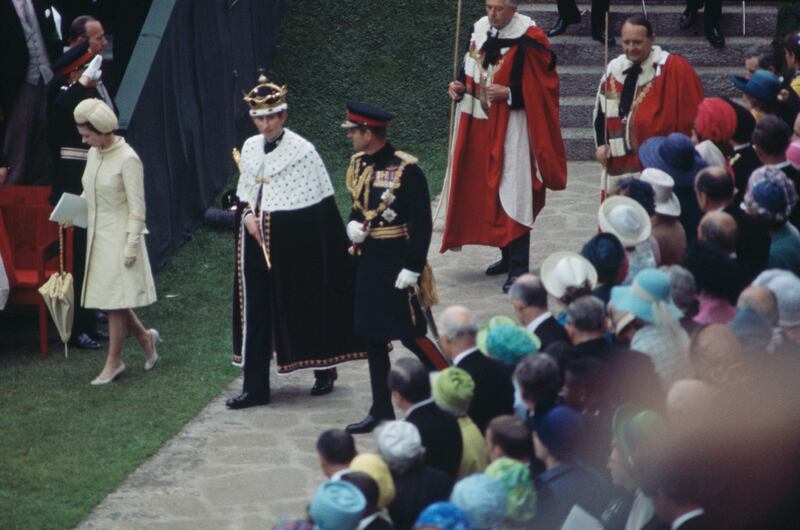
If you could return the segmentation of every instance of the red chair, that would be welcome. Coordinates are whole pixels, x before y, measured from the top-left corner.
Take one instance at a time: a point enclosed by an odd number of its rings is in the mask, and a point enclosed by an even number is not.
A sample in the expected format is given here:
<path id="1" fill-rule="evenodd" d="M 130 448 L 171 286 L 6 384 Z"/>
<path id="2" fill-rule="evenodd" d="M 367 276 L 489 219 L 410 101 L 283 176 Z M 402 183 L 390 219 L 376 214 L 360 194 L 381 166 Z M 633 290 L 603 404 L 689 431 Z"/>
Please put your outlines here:
<path id="1" fill-rule="evenodd" d="M 40 353 L 46 353 L 48 340 L 47 330 L 48 324 L 48 312 L 43 299 L 37 289 L 54 273 L 59 271 L 59 228 L 57 224 L 48 220 L 52 209 L 48 201 L 50 186 L 1 186 L 0 191 L 0 251 L 9 281 L 10 289 L 8 304 L 31 305 L 38 307 Z M 68 230 L 65 240 L 65 269 L 72 271 L 72 230 Z"/>

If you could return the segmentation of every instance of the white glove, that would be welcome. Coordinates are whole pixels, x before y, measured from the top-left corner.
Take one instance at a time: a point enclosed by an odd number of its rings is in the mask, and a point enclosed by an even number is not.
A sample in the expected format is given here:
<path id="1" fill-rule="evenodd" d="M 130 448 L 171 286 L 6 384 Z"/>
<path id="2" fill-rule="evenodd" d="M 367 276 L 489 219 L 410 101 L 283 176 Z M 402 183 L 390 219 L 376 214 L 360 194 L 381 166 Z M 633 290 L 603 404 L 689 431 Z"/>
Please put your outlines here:
<path id="1" fill-rule="evenodd" d="M 366 239 L 367 233 L 363 228 L 362 223 L 355 221 L 350 221 L 346 228 L 347 234 L 349 238 L 353 243 L 358 244 L 362 243 Z"/>
<path id="2" fill-rule="evenodd" d="M 139 234 L 130 234 L 129 232 L 126 246 L 124 252 L 124 266 L 127 268 L 131 267 L 135 262 L 137 258 L 138 254 L 138 249 L 140 241 Z"/>
<path id="3" fill-rule="evenodd" d="M 98 54 L 94 57 L 85 71 L 84 70 L 83 76 L 92 81 L 97 81 L 101 79 L 102 73 L 101 67 L 102 65 L 102 56 Z"/>
<path id="4" fill-rule="evenodd" d="M 397 289 L 403 290 L 416 285 L 419 277 L 419 274 L 404 268 L 399 272 L 395 285 Z"/>

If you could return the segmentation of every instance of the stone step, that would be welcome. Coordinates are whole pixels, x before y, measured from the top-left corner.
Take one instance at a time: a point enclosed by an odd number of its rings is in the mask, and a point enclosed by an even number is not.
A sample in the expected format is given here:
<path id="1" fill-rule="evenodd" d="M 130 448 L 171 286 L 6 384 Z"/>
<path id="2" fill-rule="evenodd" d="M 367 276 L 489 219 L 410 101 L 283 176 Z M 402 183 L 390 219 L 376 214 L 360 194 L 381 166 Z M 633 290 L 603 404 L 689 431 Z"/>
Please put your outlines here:
<path id="1" fill-rule="evenodd" d="M 563 128 L 561 130 L 566 147 L 567 159 L 570 161 L 591 160 L 595 159 L 594 155 L 596 150 L 593 129 L 589 127 L 569 127 Z"/>
<path id="2" fill-rule="evenodd" d="M 679 30 L 678 21 L 685 4 L 674 5 L 649 5 L 647 11 L 650 20 L 657 36 L 686 36 L 703 34 L 702 10 L 692 28 L 685 30 Z M 745 17 L 745 36 L 757 36 L 770 38 L 774 35 L 776 27 L 777 8 L 771 6 L 757 5 L 747 7 Z M 532 17 L 536 23 L 546 31 L 553 26 L 558 18 L 555 2 L 545 4 L 520 4 L 520 12 Z M 742 36 L 743 30 L 741 2 L 737 5 L 726 5 L 723 9 L 723 15 L 720 22 L 723 34 L 727 36 Z M 641 3 L 626 5 L 613 4 L 609 16 L 609 24 L 612 34 L 619 36 L 621 27 L 626 17 L 642 12 Z M 571 25 L 565 35 L 591 35 L 590 17 L 587 12 L 578 24 Z M 577 5 L 581 13 L 589 9 L 590 5 Z"/>
<path id="3" fill-rule="evenodd" d="M 559 65 L 558 70 L 560 81 L 560 93 L 562 100 L 566 97 L 595 96 L 603 70 L 602 66 L 567 65 L 563 66 Z M 733 85 L 731 77 L 735 75 L 743 75 L 744 69 L 742 62 L 740 61 L 741 66 L 722 67 L 718 66 L 705 66 L 697 67 L 696 70 L 702 81 L 705 93 L 710 96 L 740 97 L 741 93 Z"/>
<path id="4" fill-rule="evenodd" d="M 754 44 L 765 43 L 763 39 L 748 37 L 727 37 L 725 48 L 717 49 L 711 46 L 704 37 L 668 36 L 660 38 L 655 41 L 666 50 L 684 56 L 694 67 L 703 66 L 738 65 L 743 63 L 743 56 L 745 51 Z M 603 65 L 604 51 L 603 47 L 583 36 L 562 35 L 551 39 L 551 46 L 560 60 L 560 65 Z M 619 43 L 609 50 L 610 57 L 614 57 L 622 53 L 622 48 Z"/>

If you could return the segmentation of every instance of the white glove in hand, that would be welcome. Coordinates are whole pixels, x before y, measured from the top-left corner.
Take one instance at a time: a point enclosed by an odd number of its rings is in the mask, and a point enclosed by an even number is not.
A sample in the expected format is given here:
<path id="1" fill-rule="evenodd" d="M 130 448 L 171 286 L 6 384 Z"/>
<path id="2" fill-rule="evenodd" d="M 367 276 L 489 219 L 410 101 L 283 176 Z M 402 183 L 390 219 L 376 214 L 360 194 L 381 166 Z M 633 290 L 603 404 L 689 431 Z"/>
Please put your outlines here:
<path id="1" fill-rule="evenodd" d="M 84 71 L 83 76 L 86 76 L 89 80 L 96 81 L 101 79 L 102 73 L 101 69 L 102 63 L 102 55 L 96 55 L 89 64 L 86 70 Z"/>
<path id="2" fill-rule="evenodd" d="M 134 264 L 136 260 L 138 255 L 138 251 L 139 243 L 140 239 L 139 234 L 128 234 L 127 243 L 124 252 L 124 266 L 129 268 Z"/>
<path id="3" fill-rule="evenodd" d="M 419 277 L 419 274 L 404 268 L 399 272 L 395 285 L 396 288 L 402 290 L 416 285 Z"/>
<path id="4" fill-rule="evenodd" d="M 363 228 L 361 223 L 357 221 L 350 221 L 346 228 L 347 234 L 349 238 L 353 243 L 357 244 L 362 243 L 366 239 L 367 233 Z"/>

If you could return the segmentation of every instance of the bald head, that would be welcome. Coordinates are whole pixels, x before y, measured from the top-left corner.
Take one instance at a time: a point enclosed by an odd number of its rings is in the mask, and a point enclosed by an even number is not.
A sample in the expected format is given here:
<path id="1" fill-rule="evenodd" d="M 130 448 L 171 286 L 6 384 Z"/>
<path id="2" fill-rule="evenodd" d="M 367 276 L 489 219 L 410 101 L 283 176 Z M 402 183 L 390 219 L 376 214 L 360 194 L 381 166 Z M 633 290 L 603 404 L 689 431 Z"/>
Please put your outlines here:
<path id="1" fill-rule="evenodd" d="M 696 375 L 700 379 L 717 386 L 730 386 L 740 383 L 741 373 L 744 361 L 741 344 L 739 339 L 729 326 L 722 324 L 712 324 L 702 329 L 694 335 L 691 342 L 690 357 Z"/>
<path id="2" fill-rule="evenodd" d="M 734 180 L 723 167 L 711 166 L 699 172 L 695 179 L 695 191 L 700 208 L 704 211 L 708 211 L 720 208 L 728 205 L 731 201 L 735 192 Z"/>
<path id="3" fill-rule="evenodd" d="M 456 356 L 463 351 L 474 347 L 478 328 L 474 316 L 468 308 L 458 305 L 454 305 L 445 309 L 440 316 L 439 321 L 439 332 L 441 344 L 445 353 L 452 358 Z"/>
<path id="4" fill-rule="evenodd" d="M 770 290 L 763 286 L 751 286 L 742 291 L 738 299 L 737 306 L 739 310 L 748 309 L 754 312 L 763 318 L 772 326 L 777 325 L 778 315 L 778 311 L 776 298 Z"/>
<path id="5" fill-rule="evenodd" d="M 703 217 L 698 227 L 698 239 L 702 242 L 715 246 L 729 254 L 736 251 L 738 240 L 738 227 L 734 217 L 720 210 L 707 212 Z"/>
<path id="6" fill-rule="evenodd" d="M 693 379 L 683 379 L 675 382 L 669 390 L 666 400 L 667 415 L 670 423 L 676 426 L 701 426 L 708 420 L 716 392 L 712 386 L 705 382 Z"/>

